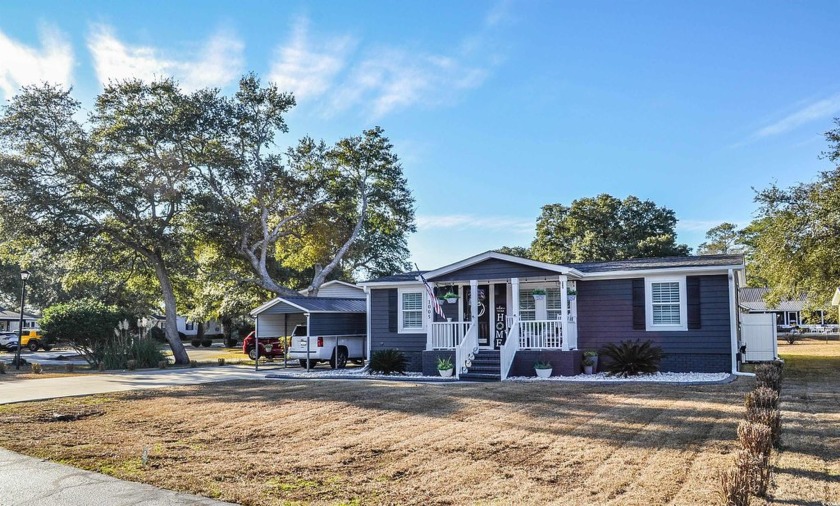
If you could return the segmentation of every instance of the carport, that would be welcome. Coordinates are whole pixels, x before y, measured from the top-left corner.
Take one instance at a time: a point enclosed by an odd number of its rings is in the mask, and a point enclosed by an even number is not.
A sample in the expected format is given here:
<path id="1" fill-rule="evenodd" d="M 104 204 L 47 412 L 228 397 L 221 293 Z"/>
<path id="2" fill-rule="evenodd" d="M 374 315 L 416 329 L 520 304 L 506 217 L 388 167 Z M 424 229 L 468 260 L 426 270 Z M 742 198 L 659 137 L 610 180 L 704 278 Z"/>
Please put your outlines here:
<path id="1" fill-rule="evenodd" d="M 361 298 L 302 297 L 278 297 L 253 310 L 250 314 L 256 319 L 255 332 L 257 339 L 288 337 L 296 325 L 307 325 L 309 335 L 366 334 L 366 300 Z"/>

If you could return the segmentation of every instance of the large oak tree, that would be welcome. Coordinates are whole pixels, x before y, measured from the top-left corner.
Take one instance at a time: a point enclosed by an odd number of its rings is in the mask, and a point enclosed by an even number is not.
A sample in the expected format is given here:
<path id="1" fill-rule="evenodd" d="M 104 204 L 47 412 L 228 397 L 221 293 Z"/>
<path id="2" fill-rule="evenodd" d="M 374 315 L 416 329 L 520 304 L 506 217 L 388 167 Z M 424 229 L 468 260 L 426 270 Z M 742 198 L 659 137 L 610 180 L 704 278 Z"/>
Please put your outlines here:
<path id="1" fill-rule="evenodd" d="M 676 243 L 676 219 L 674 211 L 647 200 L 643 201 L 632 195 L 622 200 L 605 193 L 596 197 L 576 199 L 569 207 L 559 203 L 543 206 L 541 214 L 537 221 L 536 237 L 532 244 L 530 251 L 532 258 L 545 262 L 560 263 L 615 260 L 646 257 L 685 256 L 690 252 L 688 246 Z"/>

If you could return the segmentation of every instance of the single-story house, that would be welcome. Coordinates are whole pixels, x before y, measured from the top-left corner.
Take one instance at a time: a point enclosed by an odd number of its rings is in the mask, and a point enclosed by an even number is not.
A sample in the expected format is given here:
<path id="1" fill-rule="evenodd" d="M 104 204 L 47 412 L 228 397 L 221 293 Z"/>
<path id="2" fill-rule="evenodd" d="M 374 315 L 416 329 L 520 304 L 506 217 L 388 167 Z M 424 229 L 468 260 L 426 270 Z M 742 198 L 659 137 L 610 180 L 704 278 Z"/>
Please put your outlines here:
<path id="1" fill-rule="evenodd" d="M 807 303 L 807 298 L 805 294 L 800 295 L 798 298 L 790 300 L 781 300 L 778 305 L 770 307 L 765 301 L 764 298 L 770 289 L 766 287 L 744 287 L 739 289 L 739 303 L 742 310 L 749 313 L 775 313 L 777 326 L 782 327 L 790 327 L 797 326 L 802 324 L 802 312 L 805 308 Z M 820 324 L 824 324 L 824 312 L 820 311 Z"/>
<path id="2" fill-rule="evenodd" d="M 20 312 L 7 311 L 0 307 L 0 332 L 5 332 L 18 331 L 20 320 Z M 38 316 L 24 312 L 23 315 L 23 329 L 38 329 Z"/>
<path id="3" fill-rule="evenodd" d="M 338 280 L 333 280 L 323 283 L 320 287 L 318 291 L 317 297 L 328 298 L 365 298 L 364 290 L 359 286 L 346 282 Z M 298 293 L 305 295 L 306 290 L 302 290 Z"/>
<path id="4" fill-rule="evenodd" d="M 409 369 L 434 375 L 438 357 L 450 357 L 460 378 L 491 379 L 532 375 L 534 361 L 551 361 L 555 375 L 574 375 L 580 371 L 583 352 L 628 339 L 651 340 L 665 351 L 660 370 L 679 372 L 735 372 L 738 367 L 738 281 L 745 267 L 742 255 L 718 255 L 640 259 L 570 264 L 552 264 L 494 252 L 487 252 L 432 270 L 387 276 L 360 283 L 367 295 L 369 352 L 391 348 L 401 350 L 409 360 Z M 427 280 L 437 299 L 450 292 L 456 295 L 451 302 L 438 302 L 444 316 L 439 316 L 420 275 Z"/>
<path id="5" fill-rule="evenodd" d="M 196 336 L 198 333 L 198 326 L 196 322 L 191 321 L 185 316 L 176 316 L 176 323 L 178 332 L 183 334 L 188 337 Z M 221 323 L 214 320 L 212 320 L 204 323 L 204 336 L 222 335 L 223 331 Z M 161 315 L 152 315 L 151 318 L 155 320 L 155 326 L 165 330 L 165 316 Z"/>

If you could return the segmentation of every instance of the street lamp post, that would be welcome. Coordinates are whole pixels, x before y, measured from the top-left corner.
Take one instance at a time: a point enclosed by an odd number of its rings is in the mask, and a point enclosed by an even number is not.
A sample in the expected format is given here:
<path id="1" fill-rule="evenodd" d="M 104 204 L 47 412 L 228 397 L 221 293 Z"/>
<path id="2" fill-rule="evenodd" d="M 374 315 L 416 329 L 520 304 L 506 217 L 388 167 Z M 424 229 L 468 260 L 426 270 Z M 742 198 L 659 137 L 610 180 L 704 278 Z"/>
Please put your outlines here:
<path id="1" fill-rule="evenodd" d="M 20 370 L 21 356 L 20 358 L 22 341 L 23 321 L 26 281 L 30 278 L 30 272 L 25 270 L 21 270 L 20 275 L 22 282 L 21 300 L 19 320 L 18 343 L 15 362 L 16 370 Z"/>

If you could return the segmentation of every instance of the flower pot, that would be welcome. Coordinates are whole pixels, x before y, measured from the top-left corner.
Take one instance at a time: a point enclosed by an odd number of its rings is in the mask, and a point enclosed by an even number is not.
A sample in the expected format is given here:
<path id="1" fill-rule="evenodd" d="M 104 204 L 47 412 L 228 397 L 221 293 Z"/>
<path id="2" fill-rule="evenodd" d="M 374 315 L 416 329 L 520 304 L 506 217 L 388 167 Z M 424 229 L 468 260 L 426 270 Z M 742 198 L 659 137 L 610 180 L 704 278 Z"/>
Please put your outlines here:
<path id="1" fill-rule="evenodd" d="M 588 375 L 590 375 L 594 373 L 594 366 L 590 365 L 585 365 L 584 368 L 584 373 Z"/>
<path id="2" fill-rule="evenodd" d="M 458 299 L 453 297 L 449 298 L 447 298 L 445 299 L 447 303 L 456 303 Z"/>
<path id="3" fill-rule="evenodd" d="M 574 294 L 569 294 L 567 297 L 568 301 L 572 301 L 576 300 L 576 295 Z"/>
<path id="4" fill-rule="evenodd" d="M 546 295 L 539 294 L 536 294 L 532 295 L 535 301 L 540 300 L 544 300 L 546 296 Z"/>
<path id="5" fill-rule="evenodd" d="M 451 369 L 440 370 L 442 369 L 437 370 L 439 371 L 440 376 L 445 377 L 449 377 L 453 376 L 454 368 L 449 368 Z"/>
<path id="6" fill-rule="evenodd" d="M 537 376 L 541 378 L 547 378 L 551 376 L 552 370 L 553 369 L 535 369 Z"/>

